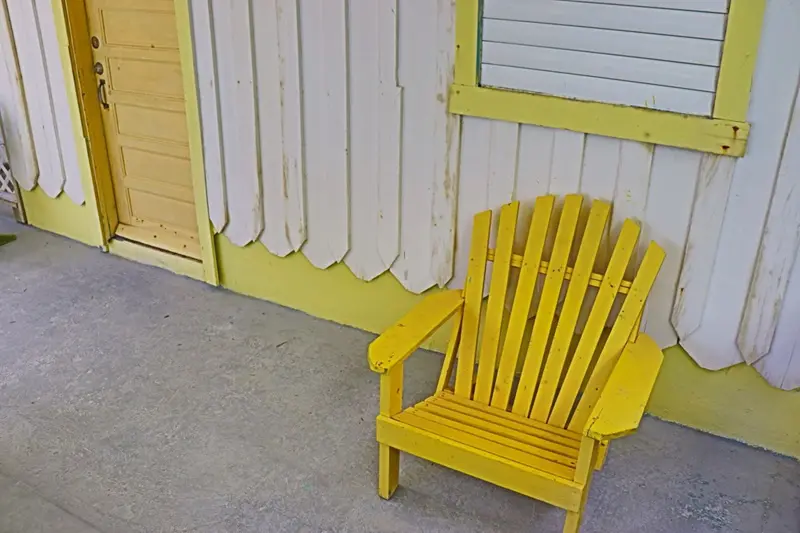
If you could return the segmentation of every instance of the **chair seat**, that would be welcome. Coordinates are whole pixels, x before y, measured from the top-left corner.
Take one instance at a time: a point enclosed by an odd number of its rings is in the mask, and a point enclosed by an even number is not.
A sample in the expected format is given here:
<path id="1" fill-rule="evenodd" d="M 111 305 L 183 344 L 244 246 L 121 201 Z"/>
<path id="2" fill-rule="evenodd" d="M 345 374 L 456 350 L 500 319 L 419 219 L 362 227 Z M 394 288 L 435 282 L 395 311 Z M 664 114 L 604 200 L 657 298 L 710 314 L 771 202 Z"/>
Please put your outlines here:
<path id="1" fill-rule="evenodd" d="M 457 396 L 450 391 L 445 390 L 395 415 L 392 419 L 426 433 L 450 440 L 521 465 L 548 473 L 567 480 L 573 480 L 581 439 L 580 434 L 552 426 L 518 415 Z"/>

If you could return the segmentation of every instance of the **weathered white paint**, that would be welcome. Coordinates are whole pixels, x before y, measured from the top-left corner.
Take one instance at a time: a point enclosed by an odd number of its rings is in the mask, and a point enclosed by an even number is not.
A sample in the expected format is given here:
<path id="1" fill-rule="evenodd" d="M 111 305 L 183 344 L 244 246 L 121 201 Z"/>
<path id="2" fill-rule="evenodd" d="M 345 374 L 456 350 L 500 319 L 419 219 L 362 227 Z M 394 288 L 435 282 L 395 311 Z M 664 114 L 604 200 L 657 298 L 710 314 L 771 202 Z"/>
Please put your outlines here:
<path id="1" fill-rule="evenodd" d="M 218 76 L 214 42 L 214 30 L 211 11 L 211 0 L 196 0 L 190 3 L 193 31 L 193 39 L 196 69 L 196 79 L 201 119 L 207 198 L 209 217 L 216 233 L 221 232 L 227 223 L 227 196 L 222 156 L 220 111 L 219 94 L 217 90 Z"/>
<path id="2" fill-rule="evenodd" d="M 313 0 L 299 0 L 300 26 L 300 41 L 303 88 L 302 93 L 307 215 L 307 241 L 302 249 L 303 254 L 317 267 L 324 268 L 342 260 L 349 248 L 348 206 L 348 124 L 346 20 L 344 3 Z"/>
<path id="3" fill-rule="evenodd" d="M 715 258 L 735 162 L 729 158 L 713 155 L 704 155 L 701 164 L 699 179 L 692 215 L 692 222 L 683 260 L 684 264 L 679 281 L 676 301 L 672 314 L 672 322 L 680 338 L 688 338 L 700 325 L 708 294 L 708 289 L 714 269 Z"/>
<path id="4" fill-rule="evenodd" d="M 738 346 L 746 362 L 752 364 L 769 353 L 785 299 L 787 287 L 800 246 L 800 105 L 800 92 L 795 97 L 794 109 L 780 167 L 755 265 L 755 269 L 738 335 Z M 786 353 L 774 353 L 772 358 L 789 360 Z M 800 315 L 795 315 L 796 320 L 800 325 Z"/>
<path id="5" fill-rule="evenodd" d="M 0 0 L 0 54 L 2 58 L 2 68 L 0 68 L 0 120 L 3 129 L 8 155 L 14 178 L 24 190 L 32 190 L 36 185 L 38 177 L 38 167 L 28 119 L 27 110 L 12 32 L 7 14 L 6 1 Z"/>
<path id="6" fill-rule="evenodd" d="M 611 241 L 616 243 L 623 221 L 629 218 L 639 221 L 642 225 L 639 242 L 639 252 L 636 259 L 642 258 L 650 239 L 649 225 L 644 224 L 649 190 L 651 169 L 654 150 L 654 146 L 633 141 L 623 140 L 620 146 L 619 167 L 614 196 L 611 227 Z M 632 262 L 627 271 L 629 280 L 635 271 L 636 263 Z"/>
<path id="7" fill-rule="evenodd" d="M 20 70 L 24 86 L 26 99 L 29 103 L 28 112 L 39 172 L 38 184 L 48 196 L 55 197 L 61 194 L 65 179 L 61 163 L 60 149 L 51 98 L 43 48 L 34 2 L 23 2 L 13 1 L 8 3 L 8 12 L 17 48 Z M 56 68 L 61 72 L 59 63 Z"/>
<path id="8" fill-rule="evenodd" d="M 402 90 L 397 84 L 397 0 L 350 0 L 348 5 L 349 105 L 350 203 L 350 248 L 344 260 L 353 273 L 361 279 L 370 280 L 389 269 L 399 253 L 400 203 L 400 149 Z"/>
<path id="9" fill-rule="evenodd" d="M 398 4 L 399 52 L 398 78 L 404 91 L 401 145 L 401 208 L 400 253 L 390 270 L 406 288 L 414 292 L 421 292 L 433 286 L 446 284 L 452 276 L 457 190 L 460 118 L 447 114 L 447 95 L 452 79 L 455 46 L 454 7 L 451 0 L 420 2 L 413 0 L 400 0 Z"/>
<path id="10" fill-rule="evenodd" d="M 770 0 L 767 5 L 748 119 L 754 126 L 745 157 L 736 162 L 715 255 L 713 272 L 710 276 L 700 326 L 687 336 L 681 337 L 681 344 L 702 367 L 715 370 L 743 362 L 736 341 L 748 294 L 757 253 L 780 159 L 800 73 L 800 55 L 793 52 L 800 47 L 800 4 L 792 0 Z"/>
<path id="11" fill-rule="evenodd" d="M 535 22 L 569 26 L 577 26 L 618 30 L 649 34 L 670 35 L 719 40 L 724 37 L 725 21 L 725 11 L 715 13 L 707 11 L 689 10 L 672 7 L 665 9 L 655 7 L 627 6 L 609 2 L 577 3 L 571 0 L 484 0 L 483 14 L 486 18 Z"/>
<path id="12" fill-rule="evenodd" d="M 264 230 L 259 240 L 273 253 L 280 256 L 299 250 L 306 238 L 306 220 L 305 215 L 302 107 L 301 99 L 299 33 L 297 4 L 295 0 L 270 0 L 253 4 L 255 25 L 260 29 L 255 34 L 255 50 L 257 77 L 262 189 Z"/>
<path id="13" fill-rule="evenodd" d="M 800 22 L 795 5 L 788 0 L 770 0 L 750 114 L 754 126 L 746 158 L 738 160 L 634 142 L 471 117 L 459 118 L 446 114 L 446 94 L 453 68 L 453 1 L 350 0 L 346 12 L 342 2 L 331 2 L 324 20 L 297 18 L 294 0 L 273 0 L 253 6 L 254 44 L 261 179 L 258 201 L 263 204 L 264 230 L 259 239 L 274 253 L 283 255 L 298 249 L 322 267 L 342 259 L 358 277 L 369 280 L 388 270 L 407 288 L 418 293 L 434 285 L 462 286 L 473 214 L 515 199 L 523 203 L 515 250 L 521 252 L 535 196 L 548 193 L 560 195 L 576 192 L 614 202 L 612 216 L 597 266 L 603 268 L 623 220 L 632 216 L 643 224 L 638 257 L 651 238 L 667 248 L 667 259 L 658 278 L 644 318 L 645 329 L 664 347 L 680 341 L 703 367 L 720 368 L 743 361 L 736 342 L 748 297 L 761 310 L 781 309 L 765 320 L 775 331 L 771 346 L 764 344 L 756 367 L 776 386 L 789 388 L 800 383 L 796 328 L 786 313 L 798 314 L 800 266 L 789 261 L 792 249 L 789 227 L 760 244 L 770 204 L 775 225 L 784 209 L 776 197 L 794 201 L 786 186 L 796 164 L 782 152 L 800 74 L 800 59 L 788 51 L 800 46 Z M 776 265 L 786 273 L 780 285 L 751 281 L 758 249 Z M 233 183 L 227 182 L 229 220 L 243 216 L 231 200 Z M 320 50 L 314 36 L 304 35 L 309 22 L 316 36 L 325 34 L 330 49 Z M 624 0 L 611 4 L 649 6 L 662 0 Z M 227 120 L 238 120 L 235 114 L 221 113 L 223 146 Z M 328 235 L 313 243 L 315 228 L 332 219 L 317 235 Z M 347 102 L 336 109 L 320 107 L 331 100 Z M 772 196 L 779 171 L 784 178 Z M 320 67 L 322 57 L 337 68 Z"/>
<path id="14" fill-rule="evenodd" d="M 217 59 L 220 108 L 222 118 L 222 141 L 229 221 L 223 233 L 236 245 L 245 245 L 257 239 L 263 229 L 262 200 L 259 180 L 260 156 L 257 146 L 257 118 L 256 114 L 250 4 L 249 0 L 213 0 L 214 32 Z"/>

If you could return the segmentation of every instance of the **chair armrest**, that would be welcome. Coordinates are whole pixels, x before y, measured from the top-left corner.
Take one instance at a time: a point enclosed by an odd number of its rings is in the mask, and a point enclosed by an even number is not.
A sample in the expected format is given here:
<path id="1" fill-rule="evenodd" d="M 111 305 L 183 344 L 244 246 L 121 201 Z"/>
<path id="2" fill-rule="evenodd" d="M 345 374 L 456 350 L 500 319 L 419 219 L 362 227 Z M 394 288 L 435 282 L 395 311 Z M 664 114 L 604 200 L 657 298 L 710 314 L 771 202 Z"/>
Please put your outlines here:
<path id="1" fill-rule="evenodd" d="M 372 370 L 379 373 L 385 373 L 397 364 L 403 361 L 412 353 L 442 325 L 462 307 L 464 302 L 462 291 L 458 290 L 449 290 L 432 294 L 426 297 L 398 322 L 385 331 L 369 345 L 368 354 L 369 365 Z"/>
<path id="2" fill-rule="evenodd" d="M 631 433 L 637 429 L 650 396 L 663 361 L 663 353 L 656 343 L 648 335 L 640 334 L 635 342 L 626 346 L 586 424 L 583 434 L 600 441 L 621 437 Z"/>

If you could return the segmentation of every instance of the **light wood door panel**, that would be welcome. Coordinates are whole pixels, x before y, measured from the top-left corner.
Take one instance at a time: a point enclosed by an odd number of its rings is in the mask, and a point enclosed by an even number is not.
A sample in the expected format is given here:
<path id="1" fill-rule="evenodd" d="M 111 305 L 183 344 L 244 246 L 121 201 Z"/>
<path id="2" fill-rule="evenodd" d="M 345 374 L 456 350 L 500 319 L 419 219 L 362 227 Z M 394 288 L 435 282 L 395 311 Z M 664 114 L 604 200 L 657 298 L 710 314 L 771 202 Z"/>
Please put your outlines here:
<path id="1" fill-rule="evenodd" d="M 104 81 L 103 97 L 108 105 L 103 111 L 104 126 L 119 222 L 116 232 L 119 236 L 196 259 L 200 257 L 191 175 L 189 147 L 176 21 L 173 0 L 86 0 L 87 12 L 91 37 L 96 39 L 93 56 L 96 63 L 102 65 L 102 74 L 95 75 L 98 86 Z"/>

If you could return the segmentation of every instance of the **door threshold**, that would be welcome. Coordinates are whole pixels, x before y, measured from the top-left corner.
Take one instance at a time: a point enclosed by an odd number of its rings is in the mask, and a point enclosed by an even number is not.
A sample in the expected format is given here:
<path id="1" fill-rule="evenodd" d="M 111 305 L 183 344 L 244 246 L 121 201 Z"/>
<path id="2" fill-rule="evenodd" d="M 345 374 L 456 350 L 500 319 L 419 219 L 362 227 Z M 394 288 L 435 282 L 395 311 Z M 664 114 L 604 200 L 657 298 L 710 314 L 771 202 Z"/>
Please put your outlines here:
<path id="1" fill-rule="evenodd" d="M 204 281 L 203 262 L 136 242 L 113 236 L 108 243 L 108 249 L 109 253 L 137 262 L 165 269 L 177 274 Z"/>

